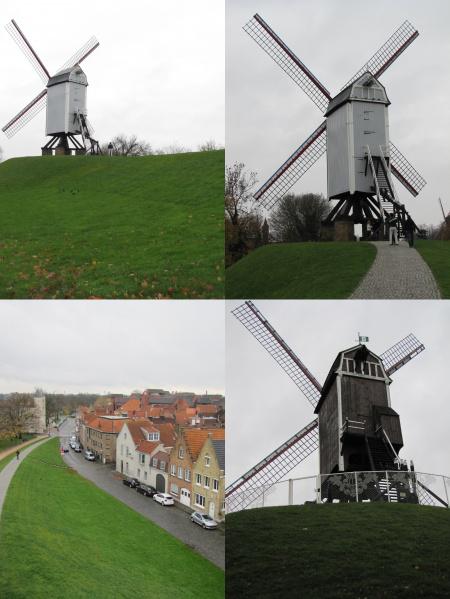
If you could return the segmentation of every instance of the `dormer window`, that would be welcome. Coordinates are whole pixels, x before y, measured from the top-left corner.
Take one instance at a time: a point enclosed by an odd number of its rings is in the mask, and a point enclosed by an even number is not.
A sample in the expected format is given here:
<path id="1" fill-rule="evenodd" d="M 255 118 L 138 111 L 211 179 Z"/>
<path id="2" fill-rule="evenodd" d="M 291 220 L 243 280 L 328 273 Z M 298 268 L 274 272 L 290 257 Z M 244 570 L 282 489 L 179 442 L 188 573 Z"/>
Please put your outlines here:
<path id="1" fill-rule="evenodd" d="M 180 446 L 179 448 L 178 457 L 181 459 L 183 459 L 185 455 L 184 447 Z"/>
<path id="2" fill-rule="evenodd" d="M 205 467 L 209 467 L 210 465 L 210 457 L 209 455 L 205 455 L 204 462 L 205 460 Z"/>
<path id="3" fill-rule="evenodd" d="M 151 441 L 158 441 L 160 440 L 160 436 L 159 432 L 149 432 L 148 435 L 148 440 Z"/>

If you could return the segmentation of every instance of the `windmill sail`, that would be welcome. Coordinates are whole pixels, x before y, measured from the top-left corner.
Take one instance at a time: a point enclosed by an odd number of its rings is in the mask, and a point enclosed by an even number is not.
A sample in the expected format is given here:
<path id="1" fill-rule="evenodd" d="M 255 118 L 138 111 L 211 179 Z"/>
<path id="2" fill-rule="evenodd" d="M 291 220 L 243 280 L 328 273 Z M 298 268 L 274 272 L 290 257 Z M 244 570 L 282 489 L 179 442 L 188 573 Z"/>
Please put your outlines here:
<path id="1" fill-rule="evenodd" d="M 232 314 L 237 318 L 276 361 L 288 375 L 294 383 L 302 392 L 314 408 L 316 406 L 321 396 L 322 387 L 298 357 L 275 330 L 251 301 L 247 301 L 232 311 Z"/>
<path id="2" fill-rule="evenodd" d="M 420 353 L 425 349 L 424 345 L 412 334 L 410 334 L 380 355 L 387 374 L 390 376 L 392 374 Z"/>
<path id="3" fill-rule="evenodd" d="M 259 15 L 255 14 L 253 18 L 243 27 L 244 31 L 250 35 L 260 46 L 288 75 L 312 100 L 320 109 L 323 113 L 332 97 L 329 92 L 303 63 Z"/>
<path id="4" fill-rule="evenodd" d="M 37 96 L 3 127 L 2 130 L 8 138 L 10 138 L 40 112 L 46 105 L 46 100 L 47 90 L 45 89 Z"/>
<path id="5" fill-rule="evenodd" d="M 30 62 L 44 83 L 46 83 L 51 76 L 45 66 L 13 18 L 5 27 L 5 28 Z"/>
<path id="6" fill-rule="evenodd" d="M 227 511 L 231 512 L 245 509 L 260 497 L 264 491 L 276 482 L 280 480 L 318 448 L 319 444 L 318 437 L 318 419 L 314 420 L 298 432 L 228 487 L 225 491 Z"/>
<path id="7" fill-rule="evenodd" d="M 99 45 L 99 43 L 95 37 L 91 37 L 82 47 L 63 64 L 58 71 L 61 71 L 72 67 L 77 64 L 79 64 L 87 58 Z"/>

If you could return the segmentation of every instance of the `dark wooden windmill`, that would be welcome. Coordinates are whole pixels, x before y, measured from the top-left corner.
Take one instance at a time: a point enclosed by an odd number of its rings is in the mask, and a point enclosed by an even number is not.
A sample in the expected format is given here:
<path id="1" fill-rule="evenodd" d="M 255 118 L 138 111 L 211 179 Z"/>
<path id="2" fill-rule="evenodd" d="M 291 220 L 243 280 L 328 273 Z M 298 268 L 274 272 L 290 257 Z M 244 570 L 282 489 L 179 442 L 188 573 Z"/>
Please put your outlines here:
<path id="1" fill-rule="evenodd" d="M 391 407 L 389 388 L 392 374 L 424 350 L 424 346 L 411 333 L 378 357 L 362 343 L 338 354 L 322 386 L 251 301 L 247 301 L 231 312 L 237 318 L 285 371 L 309 402 L 318 416 L 238 479 L 226 488 L 227 511 L 242 510 L 259 498 L 266 489 L 284 477 L 314 451 L 320 449 L 320 474 L 343 472 L 387 470 L 402 470 L 406 463 L 400 459 L 399 452 L 403 445 L 399 416 Z"/>
<path id="2" fill-rule="evenodd" d="M 363 237 L 367 237 L 369 232 L 382 231 L 386 217 L 392 218 L 393 212 L 400 224 L 406 217 L 406 210 L 397 197 L 392 176 L 396 177 L 413 196 L 417 196 L 426 183 L 389 138 L 388 115 L 389 100 L 385 89 L 378 79 L 386 70 L 420 34 L 407 20 L 345 85 L 334 97 L 259 15 L 255 15 L 243 28 L 308 96 L 324 114 L 325 119 L 258 190 L 253 196 L 267 209 L 271 209 L 311 167 L 323 154 L 327 152 L 328 199 L 338 200 L 324 224 L 335 227 L 335 233 L 340 225 L 340 238 L 353 238 L 353 225 L 360 222 L 363 226 Z"/>
<path id="3" fill-rule="evenodd" d="M 46 85 L 44 89 L 1 129 L 9 139 L 15 134 L 46 106 L 46 136 L 51 138 L 42 148 L 42 155 L 57 154 L 98 154 L 100 150 L 98 141 L 93 138 L 93 129 L 87 118 L 86 90 L 88 85 L 87 78 L 79 65 L 100 45 L 94 36 L 77 52 L 52 76 L 43 63 L 15 21 L 13 20 L 5 26 L 8 32 L 21 49 L 36 71 Z"/>

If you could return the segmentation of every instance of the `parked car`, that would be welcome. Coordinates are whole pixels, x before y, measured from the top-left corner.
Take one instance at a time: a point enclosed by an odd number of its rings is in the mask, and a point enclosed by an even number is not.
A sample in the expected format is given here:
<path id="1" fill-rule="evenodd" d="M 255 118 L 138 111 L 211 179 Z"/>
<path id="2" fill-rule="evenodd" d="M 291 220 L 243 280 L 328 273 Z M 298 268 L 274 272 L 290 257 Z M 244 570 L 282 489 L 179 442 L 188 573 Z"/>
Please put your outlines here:
<path id="1" fill-rule="evenodd" d="M 89 461 L 95 461 L 95 455 L 92 451 L 88 450 L 86 450 L 84 454 L 85 459 Z"/>
<path id="2" fill-rule="evenodd" d="M 123 484 L 128 486 L 132 488 L 136 488 L 139 484 L 139 480 L 137 478 L 129 477 L 125 476 L 123 479 Z"/>
<path id="3" fill-rule="evenodd" d="M 136 487 L 136 491 L 139 493 L 143 494 L 145 496 L 152 497 L 158 492 L 155 488 L 150 485 L 142 484 L 144 483 L 139 483 Z"/>
<path id="4" fill-rule="evenodd" d="M 75 443 L 73 447 L 73 450 L 78 453 L 81 453 L 82 450 L 80 445 L 77 443 Z"/>
<path id="5" fill-rule="evenodd" d="M 172 496 L 166 493 L 155 493 L 152 498 L 163 506 L 167 506 L 174 505 L 174 500 Z"/>
<path id="6" fill-rule="evenodd" d="M 218 527 L 218 523 L 208 515 L 197 512 L 193 512 L 190 517 L 192 522 L 196 523 L 201 526 L 205 529 L 213 529 Z"/>
<path id="7" fill-rule="evenodd" d="M 75 440 L 71 440 L 69 444 L 69 446 L 73 449 L 75 449 L 75 447 L 77 444 Z"/>

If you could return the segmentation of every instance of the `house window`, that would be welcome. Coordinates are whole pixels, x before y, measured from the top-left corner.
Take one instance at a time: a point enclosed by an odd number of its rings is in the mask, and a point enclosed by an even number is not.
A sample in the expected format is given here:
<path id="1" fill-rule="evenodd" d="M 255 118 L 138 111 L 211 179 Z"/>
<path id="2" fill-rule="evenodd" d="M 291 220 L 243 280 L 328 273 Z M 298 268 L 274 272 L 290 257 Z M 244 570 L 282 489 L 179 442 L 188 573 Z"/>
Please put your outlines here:
<path id="1" fill-rule="evenodd" d="M 219 491 L 219 480 L 215 479 L 213 479 L 213 490 L 217 492 Z"/>
<path id="2" fill-rule="evenodd" d="M 158 461 L 157 458 L 153 458 L 152 463 L 153 467 L 156 468 L 157 466 Z"/>
<path id="3" fill-rule="evenodd" d="M 196 474 L 196 483 L 197 485 L 201 485 L 202 479 L 202 478 L 201 474 Z"/>
<path id="4" fill-rule="evenodd" d="M 199 494 L 195 494 L 195 505 L 202 507 L 205 507 L 205 498 L 204 496 Z"/>
<path id="5" fill-rule="evenodd" d="M 170 492 L 175 495 L 178 495 L 178 485 L 172 483 L 170 488 Z"/>
<path id="6" fill-rule="evenodd" d="M 178 478 L 182 479 L 183 477 L 183 469 L 180 465 L 178 468 Z"/>
<path id="7" fill-rule="evenodd" d="M 226 507 L 225 499 L 222 503 L 222 511 L 225 511 Z"/>
<path id="8" fill-rule="evenodd" d="M 204 486 L 205 488 L 209 488 L 210 484 L 210 477 L 206 476 L 204 478 Z"/>
<path id="9" fill-rule="evenodd" d="M 153 433 L 149 433 L 148 438 L 148 440 L 153 441 L 159 441 L 159 432 L 155 432 Z"/>
<path id="10" fill-rule="evenodd" d="M 184 447 L 180 446 L 179 448 L 178 457 L 181 459 L 183 459 L 185 454 L 184 449 Z"/>
<path id="11" fill-rule="evenodd" d="M 160 470 L 166 471 L 165 470 L 166 466 L 166 462 L 164 461 L 160 461 Z"/>
<path id="12" fill-rule="evenodd" d="M 210 456 L 208 455 L 206 455 L 204 460 L 205 462 L 205 466 L 208 467 L 210 466 Z"/>
<path id="13" fill-rule="evenodd" d="M 147 471 L 144 471 L 144 480 L 147 480 Z"/>
<path id="14" fill-rule="evenodd" d="M 140 454 L 140 462 L 141 464 L 145 464 L 145 456 L 144 454 Z"/>
<path id="15" fill-rule="evenodd" d="M 127 461 L 126 463 L 126 471 L 128 474 L 129 470 L 129 465 Z"/>
<path id="16" fill-rule="evenodd" d="M 140 469 L 137 469 L 137 477 L 139 480 L 140 476 Z"/>
<path id="17" fill-rule="evenodd" d="M 190 480 L 191 482 L 191 473 L 190 469 L 185 469 L 185 480 L 189 482 Z"/>
<path id="18" fill-rule="evenodd" d="M 171 474 L 172 476 L 176 476 L 176 466 L 177 465 L 173 464 L 171 466 Z"/>

